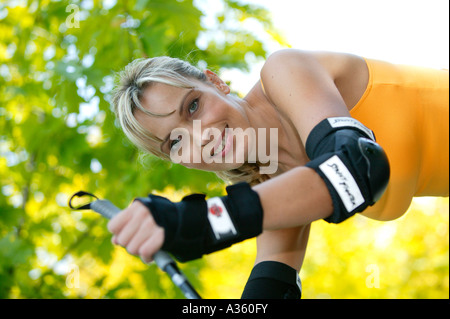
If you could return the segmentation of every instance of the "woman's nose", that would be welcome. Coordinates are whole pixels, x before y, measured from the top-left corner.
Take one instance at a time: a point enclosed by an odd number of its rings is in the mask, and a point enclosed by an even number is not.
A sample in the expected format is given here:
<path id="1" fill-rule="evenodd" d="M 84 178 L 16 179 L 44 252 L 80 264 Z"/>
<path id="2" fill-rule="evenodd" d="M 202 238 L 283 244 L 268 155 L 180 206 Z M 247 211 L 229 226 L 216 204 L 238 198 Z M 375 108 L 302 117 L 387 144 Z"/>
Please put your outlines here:
<path id="1" fill-rule="evenodd" d="M 201 125 L 200 121 L 194 121 L 194 123 L 192 131 L 192 139 L 193 145 L 200 148 L 203 147 L 209 143 L 214 139 L 211 128 L 207 128 L 203 129 Z"/>
<path id="2" fill-rule="evenodd" d="M 210 143 L 214 141 L 214 137 L 215 137 L 211 128 L 208 128 L 203 131 L 201 142 L 201 146 L 203 147 Z"/>

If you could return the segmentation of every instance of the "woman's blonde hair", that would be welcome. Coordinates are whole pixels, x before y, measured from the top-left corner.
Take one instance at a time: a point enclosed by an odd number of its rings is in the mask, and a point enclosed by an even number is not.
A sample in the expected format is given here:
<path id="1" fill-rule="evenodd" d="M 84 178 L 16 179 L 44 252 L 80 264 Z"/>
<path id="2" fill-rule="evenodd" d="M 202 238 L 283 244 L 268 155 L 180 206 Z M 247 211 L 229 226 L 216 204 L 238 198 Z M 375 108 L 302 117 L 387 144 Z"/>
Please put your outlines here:
<path id="1" fill-rule="evenodd" d="M 117 85 L 113 91 L 112 102 L 113 110 L 122 129 L 130 141 L 140 149 L 166 160 L 170 160 L 169 156 L 151 145 L 160 144 L 163 141 L 143 127 L 136 119 L 134 114 L 137 109 L 150 116 L 164 117 L 173 113 L 161 114 L 153 113 L 147 110 L 142 106 L 141 101 L 144 92 L 147 87 L 153 83 L 162 83 L 182 88 L 193 88 L 193 80 L 197 80 L 207 82 L 207 78 L 203 72 L 189 63 L 180 59 L 163 56 L 154 58 L 142 59 L 137 59 L 128 64 L 118 75 Z M 231 170 L 215 172 L 218 177 L 230 183 L 244 181 L 254 185 L 268 179 L 268 176 L 259 174 L 259 165 L 256 163 L 244 163 L 240 168 Z"/>

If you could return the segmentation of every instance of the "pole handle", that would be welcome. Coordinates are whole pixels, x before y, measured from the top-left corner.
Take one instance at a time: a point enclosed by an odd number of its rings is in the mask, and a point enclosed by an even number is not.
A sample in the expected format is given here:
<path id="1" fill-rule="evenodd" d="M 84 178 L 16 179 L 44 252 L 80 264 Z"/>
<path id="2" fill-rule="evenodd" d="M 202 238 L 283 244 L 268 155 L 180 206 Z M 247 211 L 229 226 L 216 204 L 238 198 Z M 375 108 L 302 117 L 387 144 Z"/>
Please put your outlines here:
<path id="1" fill-rule="evenodd" d="M 168 253 L 163 251 L 159 251 L 154 254 L 153 258 L 158 267 L 169 275 L 174 284 L 181 289 L 186 298 L 191 299 L 202 299 L 192 286 L 184 275 L 178 268 L 175 262 Z M 98 200 L 100 199 L 94 201 L 89 204 L 89 208 L 95 211 L 103 216 L 108 219 L 111 219 L 120 212 L 120 209 L 113 204 L 107 200 Z"/>
<path id="2" fill-rule="evenodd" d="M 100 214 L 107 219 L 111 219 L 120 212 L 120 209 L 111 202 L 107 200 L 97 200 L 90 203 L 90 208 Z M 164 271 L 168 264 L 175 264 L 175 262 L 167 253 L 162 251 L 158 251 L 153 257 L 158 267 Z"/>

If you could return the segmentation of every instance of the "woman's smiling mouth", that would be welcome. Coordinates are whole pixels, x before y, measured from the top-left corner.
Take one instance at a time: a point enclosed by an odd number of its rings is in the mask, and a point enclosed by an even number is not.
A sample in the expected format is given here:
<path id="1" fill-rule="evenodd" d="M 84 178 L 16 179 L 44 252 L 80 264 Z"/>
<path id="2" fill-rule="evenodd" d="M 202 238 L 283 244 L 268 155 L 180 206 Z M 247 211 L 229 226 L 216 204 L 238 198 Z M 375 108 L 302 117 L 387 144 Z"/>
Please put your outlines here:
<path id="1" fill-rule="evenodd" d="M 212 150 L 210 155 L 213 157 L 219 155 L 223 156 L 224 157 L 230 148 L 231 146 L 232 138 L 232 134 L 229 134 L 228 130 L 228 126 L 227 124 L 221 135 L 222 139 L 218 141 Z"/>

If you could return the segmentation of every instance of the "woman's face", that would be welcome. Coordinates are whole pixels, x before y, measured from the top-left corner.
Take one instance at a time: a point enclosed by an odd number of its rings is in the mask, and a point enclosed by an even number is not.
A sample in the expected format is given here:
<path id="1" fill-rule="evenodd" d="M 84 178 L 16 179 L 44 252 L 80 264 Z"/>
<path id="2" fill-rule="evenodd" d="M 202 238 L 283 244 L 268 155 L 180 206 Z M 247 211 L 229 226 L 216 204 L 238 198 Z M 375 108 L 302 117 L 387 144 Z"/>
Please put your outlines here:
<path id="1" fill-rule="evenodd" d="M 146 110 L 158 114 L 171 114 L 164 117 L 153 117 L 137 109 L 135 116 L 139 123 L 163 141 L 161 144 L 154 143 L 153 147 L 169 155 L 172 161 L 190 168 L 212 171 L 218 171 L 234 169 L 239 167 L 247 160 L 249 145 L 256 143 L 256 137 L 249 135 L 247 139 L 237 133 L 244 132 L 251 127 L 243 107 L 244 101 L 230 95 L 230 88 L 216 75 L 210 71 L 205 71 L 209 82 L 193 81 L 193 88 L 180 88 L 160 83 L 153 83 L 145 90 L 141 103 Z"/>

